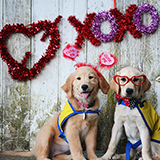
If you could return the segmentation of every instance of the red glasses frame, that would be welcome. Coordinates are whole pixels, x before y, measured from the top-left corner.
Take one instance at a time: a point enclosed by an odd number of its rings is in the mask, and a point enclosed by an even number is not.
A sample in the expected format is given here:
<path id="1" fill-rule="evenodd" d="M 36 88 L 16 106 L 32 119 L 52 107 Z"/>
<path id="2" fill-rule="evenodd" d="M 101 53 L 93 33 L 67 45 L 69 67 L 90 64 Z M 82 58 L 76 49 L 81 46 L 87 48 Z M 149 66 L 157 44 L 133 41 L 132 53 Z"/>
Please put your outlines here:
<path id="1" fill-rule="evenodd" d="M 130 80 L 134 85 L 139 86 L 144 83 L 145 79 L 146 81 L 146 76 L 143 74 L 138 76 L 133 76 L 130 78 L 126 76 L 114 75 L 113 80 L 114 78 L 114 80 L 118 85 L 122 86 L 126 85 Z M 138 77 L 143 77 L 143 81 L 139 84 L 134 83 L 132 79 L 135 78 L 140 78 Z M 118 83 L 116 79 L 117 77 L 124 78 L 128 79 L 127 80 L 124 84 L 120 84 L 119 81 Z"/>

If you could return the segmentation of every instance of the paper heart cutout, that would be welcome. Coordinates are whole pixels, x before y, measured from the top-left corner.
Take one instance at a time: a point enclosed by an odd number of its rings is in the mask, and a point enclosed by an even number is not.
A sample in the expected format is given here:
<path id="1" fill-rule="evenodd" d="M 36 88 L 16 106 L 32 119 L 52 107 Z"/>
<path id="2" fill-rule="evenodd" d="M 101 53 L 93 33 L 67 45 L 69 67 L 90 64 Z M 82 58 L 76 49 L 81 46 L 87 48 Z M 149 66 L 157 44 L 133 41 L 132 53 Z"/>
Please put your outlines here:
<path id="1" fill-rule="evenodd" d="M 117 63 L 118 60 L 116 56 L 106 52 L 102 53 L 99 57 L 99 63 L 100 67 L 105 67 L 110 68 Z"/>
<path id="2" fill-rule="evenodd" d="M 73 45 L 68 44 L 64 49 L 63 52 L 63 56 L 66 58 L 68 58 L 72 60 L 75 60 L 76 57 L 80 55 L 78 55 L 79 52 L 75 46 Z"/>
<path id="3" fill-rule="evenodd" d="M 38 21 L 38 23 L 32 23 L 26 26 L 22 24 L 8 24 L 4 26 L 0 33 L 0 50 L 1 58 L 7 63 L 9 71 L 8 71 L 13 79 L 18 80 L 24 80 L 31 79 L 37 75 L 46 64 L 47 63 L 54 57 L 55 53 L 60 46 L 60 37 L 57 25 L 60 21 L 62 17 L 63 16 L 58 16 L 55 20 L 54 22 L 48 21 L 46 20 L 42 21 Z M 7 47 L 5 46 L 5 42 L 11 33 L 12 34 L 17 33 L 21 33 L 26 36 L 30 37 L 35 36 L 38 32 L 42 31 L 43 30 L 45 31 L 41 39 L 41 41 L 45 41 L 47 37 L 50 37 L 50 42 L 46 51 L 42 56 L 37 63 L 35 63 L 31 69 L 29 69 L 25 66 L 28 59 L 31 54 L 31 52 L 26 52 L 25 56 L 24 56 L 22 61 L 19 63 L 13 58 L 7 50 Z"/>
<path id="4" fill-rule="evenodd" d="M 114 62 L 114 58 L 109 55 L 111 54 L 105 53 L 101 56 L 101 63 L 104 65 L 109 66 L 107 65 L 112 65 Z"/>

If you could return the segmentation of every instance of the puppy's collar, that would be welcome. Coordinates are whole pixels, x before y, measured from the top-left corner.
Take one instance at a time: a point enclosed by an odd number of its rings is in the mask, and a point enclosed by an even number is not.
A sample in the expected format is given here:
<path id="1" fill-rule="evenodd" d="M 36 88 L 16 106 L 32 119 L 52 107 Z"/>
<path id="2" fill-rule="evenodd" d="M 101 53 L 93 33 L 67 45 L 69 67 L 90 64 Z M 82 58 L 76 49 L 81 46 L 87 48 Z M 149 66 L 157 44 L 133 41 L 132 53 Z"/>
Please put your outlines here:
<path id="1" fill-rule="evenodd" d="M 118 101 L 118 105 L 119 104 L 125 105 L 128 106 L 131 110 L 136 107 L 134 106 L 138 103 L 140 103 L 135 99 L 133 99 L 125 98 L 121 96 L 120 95 L 120 94 L 115 93 L 115 96 Z"/>
<path id="2" fill-rule="evenodd" d="M 91 103 L 87 105 L 87 104 L 81 102 L 77 99 L 76 99 L 79 104 L 85 108 L 89 108 L 94 106 L 95 102 L 95 100 Z"/>

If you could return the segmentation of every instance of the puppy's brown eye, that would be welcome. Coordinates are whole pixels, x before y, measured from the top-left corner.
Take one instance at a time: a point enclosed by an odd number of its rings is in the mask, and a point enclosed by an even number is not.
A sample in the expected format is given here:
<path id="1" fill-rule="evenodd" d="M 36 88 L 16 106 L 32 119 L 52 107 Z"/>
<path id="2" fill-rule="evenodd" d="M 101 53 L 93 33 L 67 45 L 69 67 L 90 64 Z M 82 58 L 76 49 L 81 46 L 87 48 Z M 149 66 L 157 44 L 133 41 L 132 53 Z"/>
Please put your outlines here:
<path id="1" fill-rule="evenodd" d="M 93 79 L 93 76 L 89 76 L 89 79 Z"/>
<path id="2" fill-rule="evenodd" d="M 138 78 L 134 78 L 133 81 L 133 82 L 137 82 L 139 79 Z"/>
<path id="3" fill-rule="evenodd" d="M 126 78 L 121 78 L 121 79 L 124 83 L 126 80 Z"/>
<path id="4" fill-rule="evenodd" d="M 81 80 L 81 77 L 77 77 L 77 80 Z"/>

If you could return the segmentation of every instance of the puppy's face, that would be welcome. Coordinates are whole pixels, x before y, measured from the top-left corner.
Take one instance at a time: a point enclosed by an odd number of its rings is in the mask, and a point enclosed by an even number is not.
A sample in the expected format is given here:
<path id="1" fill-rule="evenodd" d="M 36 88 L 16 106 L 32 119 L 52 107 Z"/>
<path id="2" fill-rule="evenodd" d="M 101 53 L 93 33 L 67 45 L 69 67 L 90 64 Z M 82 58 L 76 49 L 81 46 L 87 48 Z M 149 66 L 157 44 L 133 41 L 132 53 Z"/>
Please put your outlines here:
<path id="1" fill-rule="evenodd" d="M 122 97 L 126 97 L 131 99 L 132 98 L 137 98 L 139 99 L 141 95 L 140 90 L 140 86 L 136 86 L 135 84 L 140 84 L 142 82 L 143 78 L 144 77 L 137 77 L 142 74 L 137 70 L 134 68 L 130 69 L 132 68 L 124 68 L 126 69 L 122 69 L 120 73 L 120 76 L 122 76 L 122 77 L 118 77 L 118 80 L 121 85 L 120 88 L 121 93 L 120 91 L 120 93 Z M 133 77 L 127 84 L 126 82 L 128 81 L 128 77 L 130 79 L 132 77 Z M 132 83 L 133 82 L 135 83 Z M 126 85 L 123 85 L 124 84 Z"/>
<path id="2" fill-rule="evenodd" d="M 79 68 L 67 78 L 66 82 L 62 87 L 62 88 L 67 94 L 67 98 L 76 98 L 82 102 L 88 104 L 94 101 L 98 93 L 98 90 L 101 89 L 101 91 L 105 94 L 107 94 L 109 90 L 110 87 L 108 83 L 103 76 L 104 75 L 98 75 L 96 71 L 91 67 L 85 66 Z"/>
<path id="3" fill-rule="evenodd" d="M 73 96 L 78 99 L 82 101 L 83 102 L 87 102 L 85 103 L 89 102 L 88 103 L 94 100 L 98 93 L 99 88 L 98 81 L 98 76 L 96 72 L 90 67 L 81 67 L 79 68 L 78 68 L 75 74 L 73 81 Z"/>
<path id="4" fill-rule="evenodd" d="M 124 68 L 115 74 L 117 75 L 111 80 L 110 85 L 111 89 L 115 91 L 116 93 L 122 95 L 120 96 L 128 98 L 131 99 L 133 98 L 140 99 L 142 95 L 143 97 L 144 92 L 145 92 L 150 89 L 151 84 L 148 79 L 147 79 L 145 75 L 143 75 L 140 71 L 133 67 L 128 67 Z"/>

